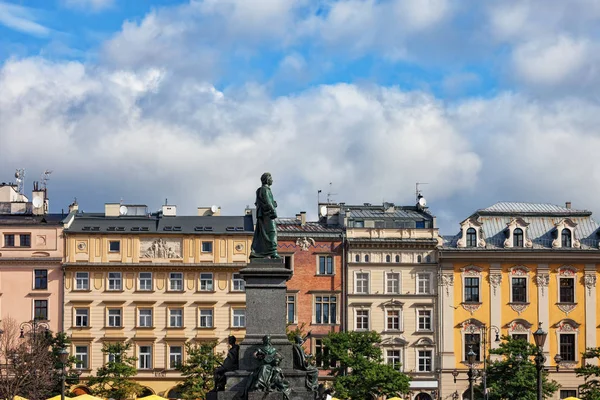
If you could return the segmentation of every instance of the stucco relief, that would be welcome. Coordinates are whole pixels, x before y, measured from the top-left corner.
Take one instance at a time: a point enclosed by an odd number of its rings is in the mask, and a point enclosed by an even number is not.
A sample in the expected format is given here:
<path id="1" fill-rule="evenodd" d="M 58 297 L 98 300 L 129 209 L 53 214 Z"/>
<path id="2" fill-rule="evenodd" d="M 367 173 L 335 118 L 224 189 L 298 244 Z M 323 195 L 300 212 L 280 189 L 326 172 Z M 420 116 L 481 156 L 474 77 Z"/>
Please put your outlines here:
<path id="1" fill-rule="evenodd" d="M 296 245 L 303 251 L 308 251 L 311 245 L 314 246 L 316 241 L 312 238 L 302 237 L 303 238 L 298 238 L 296 241 Z"/>
<path id="2" fill-rule="evenodd" d="M 463 303 L 465 302 L 461 303 L 461 304 L 463 308 L 464 309 L 472 314 L 481 308 L 482 304 L 483 303 Z"/>
<path id="3" fill-rule="evenodd" d="M 563 304 L 559 303 L 558 302 L 557 307 L 567 315 L 575 309 L 577 304 L 575 303 L 569 304 L 561 303 Z"/>
<path id="4" fill-rule="evenodd" d="M 588 295 L 591 295 L 591 289 L 595 287 L 596 287 L 597 278 L 595 274 L 586 274 L 584 278 L 585 285 L 588 290 Z"/>
<path id="5" fill-rule="evenodd" d="M 452 274 L 442 274 L 441 277 L 441 281 L 442 285 L 445 289 L 446 293 L 446 295 L 449 295 L 449 290 L 452 285 L 453 287 L 454 279 L 454 278 Z"/>
<path id="6" fill-rule="evenodd" d="M 498 273 L 492 273 L 494 274 L 490 274 L 489 279 L 490 283 L 492 286 L 493 290 L 493 294 L 496 295 L 497 291 L 497 288 L 501 285 L 502 279 L 502 275 Z"/>
<path id="7" fill-rule="evenodd" d="M 542 296 L 544 293 L 546 287 L 547 289 L 549 282 L 549 274 L 545 273 L 537 274 L 536 281 L 537 284 L 541 289 Z"/>
<path id="8" fill-rule="evenodd" d="M 164 239 L 160 238 L 154 239 L 140 239 L 140 252 L 141 258 L 155 258 L 159 259 L 172 258 L 182 258 L 182 244 L 181 239 Z"/>
<path id="9" fill-rule="evenodd" d="M 529 305 L 529 303 L 509 303 L 509 306 L 516 312 L 520 315 L 522 312 L 526 310 Z"/>

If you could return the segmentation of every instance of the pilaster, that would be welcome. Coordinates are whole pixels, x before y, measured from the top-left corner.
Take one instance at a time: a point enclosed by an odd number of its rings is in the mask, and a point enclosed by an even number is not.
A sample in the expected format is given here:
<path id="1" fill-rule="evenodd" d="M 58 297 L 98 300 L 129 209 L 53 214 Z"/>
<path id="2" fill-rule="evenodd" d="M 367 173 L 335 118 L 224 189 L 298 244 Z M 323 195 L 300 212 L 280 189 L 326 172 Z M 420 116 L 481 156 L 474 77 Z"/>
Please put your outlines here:
<path id="1" fill-rule="evenodd" d="M 493 340 L 495 337 L 493 327 L 500 329 L 502 318 L 502 296 L 501 285 L 502 281 L 501 266 L 499 263 L 492 263 L 490 266 L 489 276 L 490 292 L 490 325 L 488 329 L 486 340 L 489 340 L 492 349 L 499 347 L 499 343 Z"/>
<path id="2" fill-rule="evenodd" d="M 538 289 L 538 321 L 542 323 L 543 329 L 548 332 L 550 327 L 549 306 L 549 292 L 548 287 L 550 278 L 549 275 L 549 268 L 548 264 L 538 264 L 537 267 L 536 282 Z M 544 354 L 546 357 L 546 361 L 545 365 L 549 365 L 550 355 L 550 340 L 546 340 L 543 348 Z M 533 330 L 537 329 L 534 324 Z"/>
<path id="3" fill-rule="evenodd" d="M 596 309 L 597 305 L 596 286 L 597 277 L 596 272 L 596 264 L 585 264 L 585 271 L 584 279 L 585 289 L 585 348 L 593 348 L 597 347 L 596 326 L 597 326 Z M 586 360 L 587 363 L 598 365 L 598 360 L 595 358 Z"/>
<path id="4" fill-rule="evenodd" d="M 443 263 L 441 269 L 439 298 L 440 296 L 440 318 L 441 326 L 439 330 L 441 346 L 441 361 L 442 369 L 455 369 L 455 361 L 454 336 L 455 332 L 454 325 L 454 312 L 455 308 L 454 289 L 454 267 L 452 263 Z"/>

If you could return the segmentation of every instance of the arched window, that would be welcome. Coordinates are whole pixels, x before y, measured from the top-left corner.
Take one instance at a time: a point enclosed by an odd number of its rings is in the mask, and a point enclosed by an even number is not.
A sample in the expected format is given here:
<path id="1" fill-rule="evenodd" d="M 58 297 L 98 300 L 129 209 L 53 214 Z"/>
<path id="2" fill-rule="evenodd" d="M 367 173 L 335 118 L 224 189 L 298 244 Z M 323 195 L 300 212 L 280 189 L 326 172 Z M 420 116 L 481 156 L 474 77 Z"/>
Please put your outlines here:
<path id="1" fill-rule="evenodd" d="M 423 256 L 419 255 L 417 257 L 417 262 L 420 263 L 422 262 L 422 257 Z"/>
<path id="2" fill-rule="evenodd" d="M 355 255 L 355 262 L 360 262 L 360 255 L 356 254 L 358 255 Z"/>
<path id="3" fill-rule="evenodd" d="M 476 247 L 477 245 L 477 234 L 475 229 L 473 228 L 468 228 L 466 234 L 466 246 L 469 247 Z"/>
<path id="4" fill-rule="evenodd" d="M 524 239 L 523 229 L 517 228 L 513 230 L 513 247 L 523 247 Z"/>
<path id="5" fill-rule="evenodd" d="M 570 229 L 566 228 L 565 227 L 562 231 L 561 236 L 561 246 L 567 248 L 573 247 L 572 246 L 572 233 Z"/>
<path id="6" fill-rule="evenodd" d="M 389 262 L 387 263 L 391 262 L 391 256 L 390 255 L 386 255 L 386 262 Z"/>
<path id="7" fill-rule="evenodd" d="M 364 258 L 364 262 L 369 262 L 369 255 L 365 255 Z"/>
<path id="8" fill-rule="evenodd" d="M 395 256 L 395 261 L 396 263 L 400 263 L 400 256 L 398 255 Z"/>

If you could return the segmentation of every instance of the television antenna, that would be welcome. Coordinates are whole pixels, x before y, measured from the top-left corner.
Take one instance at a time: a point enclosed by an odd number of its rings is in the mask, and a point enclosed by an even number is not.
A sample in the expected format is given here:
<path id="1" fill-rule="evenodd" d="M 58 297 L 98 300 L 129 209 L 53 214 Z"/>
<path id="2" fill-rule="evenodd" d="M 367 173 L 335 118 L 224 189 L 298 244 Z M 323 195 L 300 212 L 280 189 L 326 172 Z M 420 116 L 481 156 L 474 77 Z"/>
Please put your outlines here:
<path id="1" fill-rule="evenodd" d="M 423 183 L 417 182 L 416 185 L 416 193 L 415 191 L 416 199 L 417 203 L 421 197 L 422 198 L 423 197 L 419 186 L 422 185 L 426 185 L 430 183 Z"/>
<path id="2" fill-rule="evenodd" d="M 337 195 L 337 193 L 333 193 L 332 190 L 332 182 L 330 182 L 329 185 L 329 192 L 327 194 L 327 203 L 331 203 L 331 196 Z"/>
<path id="3" fill-rule="evenodd" d="M 47 183 L 50 179 L 49 175 L 54 171 L 46 169 L 43 173 L 41 178 L 42 184 L 42 190 L 46 190 L 47 186 Z"/>
<path id="4" fill-rule="evenodd" d="M 19 194 L 23 195 L 24 189 L 25 170 L 26 169 L 21 168 L 20 169 L 16 169 L 15 175 L 17 186 L 17 190 Z"/>

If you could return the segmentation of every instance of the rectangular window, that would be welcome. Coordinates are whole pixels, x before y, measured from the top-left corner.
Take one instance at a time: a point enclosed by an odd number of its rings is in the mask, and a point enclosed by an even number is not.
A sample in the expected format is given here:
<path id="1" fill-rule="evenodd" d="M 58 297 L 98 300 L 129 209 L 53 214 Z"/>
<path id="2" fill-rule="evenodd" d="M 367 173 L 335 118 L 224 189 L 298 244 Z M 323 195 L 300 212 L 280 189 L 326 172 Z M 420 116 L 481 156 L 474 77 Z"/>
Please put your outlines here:
<path id="1" fill-rule="evenodd" d="M 169 285 L 169 290 L 172 291 L 183 291 L 183 273 L 176 272 L 172 272 L 171 274 L 170 272 Z"/>
<path id="2" fill-rule="evenodd" d="M 232 317 L 233 319 L 232 323 L 233 327 L 237 328 L 241 328 L 245 327 L 246 311 L 245 309 L 235 309 L 234 308 Z"/>
<path id="3" fill-rule="evenodd" d="M 152 272 L 140 272 L 138 275 L 138 290 L 143 291 L 149 291 L 153 290 L 152 277 Z"/>
<path id="4" fill-rule="evenodd" d="M 432 329 L 432 325 L 431 310 L 418 310 L 418 331 L 431 331 Z"/>
<path id="5" fill-rule="evenodd" d="M 182 346 L 170 346 L 169 349 L 169 367 L 170 369 L 174 369 L 178 367 L 182 362 L 182 358 L 183 350 Z"/>
<path id="6" fill-rule="evenodd" d="M 387 293 L 390 294 L 399 294 L 400 292 L 400 273 L 392 272 L 388 272 L 390 273 L 386 273 L 386 285 Z"/>
<path id="7" fill-rule="evenodd" d="M 78 327 L 88 327 L 89 321 L 89 309 L 87 308 L 76 308 L 75 311 L 75 326 Z"/>
<path id="8" fill-rule="evenodd" d="M 315 296 L 315 322 L 318 324 L 333 324 L 337 323 L 337 298 L 334 296 Z"/>
<path id="9" fill-rule="evenodd" d="M 15 235 L 13 234 L 4 234 L 4 247 L 14 247 L 15 245 Z"/>
<path id="10" fill-rule="evenodd" d="M 109 309 L 108 312 L 108 326 L 111 327 L 121 327 L 121 309 Z"/>
<path id="11" fill-rule="evenodd" d="M 150 308 L 141 308 L 139 309 L 138 310 L 138 327 L 152 327 L 153 325 L 153 310 Z"/>
<path id="12" fill-rule="evenodd" d="M 293 295 L 287 295 L 286 297 L 287 319 L 287 323 L 292 325 L 295 321 L 296 303 L 296 297 Z"/>
<path id="13" fill-rule="evenodd" d="M 20 244 L 19 242 L 20 247 L 31 247 L 31 235 L 29 234 L 21 234 L 20 237 Z"/>
<path id="14" fill-rule="evenodd" d="M 183 327 L 183 309 L 169 309 L 169 327 L 172 327 L 179 328 Z"/>
<path id="15" fill-rule="evenodd" d="M 527 301 L 527 278 L 521 277 L 512 277 L 512 302 L 523 302 L 523 303 Z"/>
<path id="16" fill-rule="evenodd" d="M 575 389 L 567 389 L 565 390 L 561 389 L 560 392 L 560 399 L 565 399 L 571 397 L 577 397 L 577 390 Z"/>
<path id="17" fill-rule="evenodd" d="M 46 300 L 34 300 L 34 319 L 37 320 L 48 320 L 48 301 Z"/>
<path id="18" fill-rule="evenodd" d="M 151 369 L 152 367 L 152 347 L 150 346 L 139 346 L 139 352 L 138 357 L 139 369 Z"/>
<path id="19" fill-rule="evenodd" d="M 575 298 L 574 294 L 575 288 L 574 289 L 575 279 L 573 278 L 559 278 L 560 288 L 560 300 L 559 298 L 560 303 L 575 303 Z"/>
<path id="20" fill-rule="evenodd" d="M 356 310 L 356 329 L 357 331 L 362 330 L 362 331 L 370 329 L 369 328 L 369 310 Z"/>
<path id="21" fill-rule="evenodd" d="M 285 268 L 291 270 L 293 270 L 293 255 L 283 255 Z"/>
<path id="22" fill-rule="evenodd" d="M 398 310 L 387 310 L 386 315 L 387 313 L 387 330 L 399 330 L 400 328 L 400 311 Z"/>
<path id="23" fill-rule="evenodd" d="M 334 359 L 329 360 L 329 349 L 324 344 L 323 339 L 318 338 L 314 339 L 315 343 L 315 363 L 317 368 L 321 369 L 325 369 L 332 368 L 336 366 L 336 362 Z"/>
<path id="24" fill-rule="evenodd" d="M 242 279 L 240 274 L 239 273 L 235 273 L 233 274 L 232 275 L 232 291 L 240 291 L 240 292 L 245 290 L 245 283 L 244 279 Z"/>
<path id="25" fill-rule="evenodd" d="M 428 273 L 418 273 L 417 276 L 417 294 L 430 294 L 431 290 L 431 275 Z"/>
<path id="26" fill-rule="evenodd" d="M 561 358 L 562 356 L 562 361 L 572 362 L 577 360 L 576 359 L 575 338 L 575 334 L 560 334 L 560 340 L 559 351 Z"/>
<path id="27" fill-rule="evenodd" d="M 213 326 L 213 309 L 200 309 L 199 313 L 200 327 L 203 328 L 212 328 Z"/>
<path id="28" fill-rule="evenodd" d="M 75 289 L 78 290 L 89 290 L 89 273 L 87 272 L 76 272 L 75 279 Z"/>
<path id="29" fill-rule="evenodd" d="M 479 362 L 481 359 L 481 343 L 479 334 L 465 334 L 464 339 L 465 344 L 464 353 L 464 361 L 466 361 L 468 352 L 472 349 L 475 354 L 475 360 Z"/>
<path id="30" fill-rule="evenodd" d="M 44 269 L 37 269 L 35 270 L 34 271 L 34 289 L 47 289 L 48 281 L 48 271 Z"/>
<path id="31" fill-rule="evenodd" d="M 401 357 L 400 350 L 387 350 L 386 358 L 387 364 L 392 366 L 395 370 L 400 370 L 401 366 Z"/>
<path id="32" fill-rule="evenodd" d="M 119 272 L 109 272 L 108 275 L 108 290 L 117 291 L 123 290 L 122 289 L 122 282 L 121 273 Z"/>
<path id="33" fill-rule="evenodd" d="M 109 252 L 120 252 L 120 241 L 109 241 Z"/>
<path id="34" fill-rule="evenodd" d="M 464 280 L 464 302 L 480 302 L 479 293 L 479 277 L 465 277 Z"/>
<path id="35" fill-rule="evenodd" d="M 88 347 L 86 346 L 76 346 L 75 349 L 75 356 L 76 360 L 75 367 L 77 369 L 89 369 L 88 358 Z"/>
<path id="36" fill-rule="evenodd" d="M 418 353 L 418 371 L 421 372 L 431 372 L 432 370 L 432 351 L 430 350 L 419 350 Z"/>
<path id="37" fill-rule="evenodd" d="M 514 340 L 523 340 L 527 342 L 528 340 L 528 335 L 526 334 L 513 334 L 511 335 Z"/>
<path id="38" fill-rule="evenodd" d="M 202 252 L 204 252 L 211 253 L 213 250 L 213 242 L 205 241 L 203 241 L 202 244 Z"/>
<path id="39" fill-rule="evenodd" d="M 360 294 L 368 294 L 369 292 L 369 273 L 359 272 L 355 274 L 356 278 L 356 282 L 355 286 L 356 288 L 355 293 Z"/>
<path id="40" fill-rule="evenodd" d="M 200 276 L 200 290 L 203 291 L 212 291 L 214 290 L 213 285 L 213 274 L 211 273 L 201 273 Z"/>
<path id="41" fill-rule="evenodd" d="M 333 257 L 328 255 L 323 255 L 319 256 L 319 265 L 318 274 L 321 275 L 333 275 L 334 272 L 333 267 Z"/>

